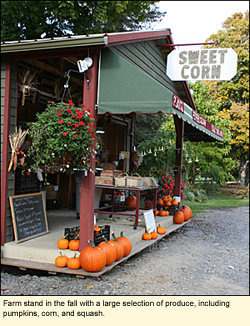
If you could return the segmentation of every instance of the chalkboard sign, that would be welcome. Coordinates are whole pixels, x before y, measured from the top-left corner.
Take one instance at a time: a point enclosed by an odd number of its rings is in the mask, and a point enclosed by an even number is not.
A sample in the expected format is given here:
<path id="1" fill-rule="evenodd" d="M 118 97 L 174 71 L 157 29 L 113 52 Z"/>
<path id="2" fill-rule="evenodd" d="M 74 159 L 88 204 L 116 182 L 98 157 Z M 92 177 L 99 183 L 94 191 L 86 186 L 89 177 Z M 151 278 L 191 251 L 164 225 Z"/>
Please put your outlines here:
<path id="1" fill-rule="evenodd" d="M 25 194 L 26 195 L 9 196 L 11 209 L 13 225 L 15 237 L 15 241 L 18 243 L 40 236 L 44 234 L 49 233 L 47 219 L 44 202 L 44 196 L 42 192 L 41 193 Z"/>
<path id="2" fill-rule="evenodd" d="M 146 231 L 149 233 L 155 231 L 156 231 L 156 227 L 154 213 L 152 209 L 150 210 L 144 211 L 143 214 L 145 223 Z"/>

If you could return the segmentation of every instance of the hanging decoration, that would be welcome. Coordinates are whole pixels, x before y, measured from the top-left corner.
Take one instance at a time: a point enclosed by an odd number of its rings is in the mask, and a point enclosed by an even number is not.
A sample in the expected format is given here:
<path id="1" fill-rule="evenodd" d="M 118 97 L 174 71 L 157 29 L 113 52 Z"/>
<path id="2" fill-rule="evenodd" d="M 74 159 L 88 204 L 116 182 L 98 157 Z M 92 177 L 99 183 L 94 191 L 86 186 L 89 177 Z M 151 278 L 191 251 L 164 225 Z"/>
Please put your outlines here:
<path id="1" fill-rule="evenodd" d="M 28 131 L 22 131 L 20 126 L 18 132 L 17 131 L 17 127 L 15 128 L 15 132 L 9 135 L 9 140 L 12 152 L 11 155 L 11 159 L 9 164 L 8 173 L 11 169 L 14 163 L 13 170 L 15 170 L 17 166 L 17 161 L 18 155 L 21 155 L 21 166 L 22 164 L 23 166 L 25 157 L 24 158 L 24 153 L 25 152 L 21 151 L 21 147 L 25 139 L 26 135 Z"/>

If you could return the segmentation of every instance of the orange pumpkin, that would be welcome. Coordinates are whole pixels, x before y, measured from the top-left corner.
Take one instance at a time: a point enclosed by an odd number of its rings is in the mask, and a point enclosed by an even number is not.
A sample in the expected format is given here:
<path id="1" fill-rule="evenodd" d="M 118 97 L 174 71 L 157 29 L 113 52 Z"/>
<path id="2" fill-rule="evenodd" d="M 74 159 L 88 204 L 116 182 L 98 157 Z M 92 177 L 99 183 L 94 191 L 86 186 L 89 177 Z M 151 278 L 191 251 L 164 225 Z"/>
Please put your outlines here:
<path id="1" fill-rule="evenodd" d="M 158 236 L 157 232 L 153 231 L 149 234 L 151 234 L 151 239 L 157 239 L 158 237 Z"/>
<path id="2" fill-rule="evenodd" d="M 106 266 L 108 266 L 115 262 L 116 256 L 116 249 L 113 243 L 111 243 L 105 238 L 104 237 L 104 241 L 99 244 L 98 246 L 104 250 L 106 254 Z"/>
<path id="3" fill-rule="evenodd" d="M 78 236 L 76 236 L 75 239 L 71 240 L 69 243 L 69 249 L 74 251 L 78 251 L 79 249 L 79 243 Z"/>
<path id="4" fill-rule="evenodd" d="M 64 237 L 64 238 L 62 238 L 57 241 L 57 245 L 59 249 L 64 250 L 64 249 L 68 249 L 69 245 L 69 240 L 65 238 L 68 236 L 68 235 L 67 233 Z"/>
<path id="5" fill-rule="evenodd" d="M 174 222 L 177 224 L 182 224 L 184 221 L 184 215 L 181 211 L 177 211 L 174 215 Z"/>
<path id="6" fill-rule="evenodd" d="M 142 236 L 143 240 L 151 240 L 152 237 L 150 233 L 145 232 Z"/>
<path id="7" fill-rule="evenodd" d="M 130 196 L 126 198 L 126 205 L 128 206 L 128 210 L 135 210 L 136 206 L 137 198 L 134 196 Z"/>
<path id="8" fill-rule="evenodd" d="M 80 264 L 83 269 L 88 272 L 96 272 L 100 271 L 105 267 L 106 263 L 106 254 L 104 250 L 98 246 L 96 247 L 93 241 L 89 240 L 88 242 L 91 243 L 91 247 L 85 247 L 81 252 L 79 257 L 80 261 Z"/>
<path id="9" fill-rule="evenodd" d="M 100 231 L 100 230 L 99 226 L 95 225 L 94 226 L 94 231 L 96 231 L 97 235 Z"/>
<path id="10" fill-rule="evenodd" d="M 159 199 L 157 202 L 158 204 L 163 205 L 164 203 L 162 199 Z"/>
<path id="11" fill-rule="evenodd" d="M 125 248 L 124 250 L 124 246 L 122 242 L 117 240 L 114 236 L 113 239 L 109 240 L 110 243 L 113 243 L 116 249 L 116 257 L 115 261 L 117 261 L 121 259 L 122 257 L 123 259 Z"/>
<path id="12" fill-rule="evenodd" d="M 166 229 L 162 227 L 159 225 L 158 225 L 157 229 L 157 233 L 160 234 L 165 234 L 166 233 Z"/>
<path id="13" fill-rule="evenodd" d="M 175 199 L 173 199 L 172 204 L 172 205 L 176 205 L 174 206 L 178 205 L 178 201 Z"/>
<path id="14" fill-rule="evenodd" d="M 166 201 L 165 205 L 170 206 L 172 205 L 172 203 L 169 199 L 168 201 Z"/>
<path id="15" fill-rule="evenodd" d="M 165 211 L 161 209 L 159 215 L 163 217 L 165 216 Z"/>
<path id="16" fill-rule="evenodd" d="M 164 196 L 163 198 L 163 202 L 169 201 L 168 200 L 168 196 Z"/>
<path id="17" fill-rule="evenodd" d="M 190 218 L 190 214 L 191 216 L 190 211 L 186 206 L 181 206 L 183 207 L 179 210 L 184 214 L 184 221 L 188 221 Z"/>
<path id="18" fill-rule="evenodd" d="M 64 257 L 60 251 L 60 256 L 56 257 L 55 261 L 55 265 L 60 268 L 66 267 L 67 265 L 68 257 L 64 255 Z"/>
<path id="19" fill-rule="evenodd" d="M 165 212 L 165 216 L 169 216 L 169 211 L 167 209 Z"/>
<path id="20" fill-rule="evenodd" d="M 69 258 L 67 262 L 67 267 L 71 269 L 79 269 L 81 267 L 79 258 L 78 256 L 77 258 L 75 253 L 74 257 Z"/>
<path id="21" fill-rule="evenodd" d="M 190 207 L 188 206 L 186 206 L 184 207 L 190 211 L 190 219 L 192 216 L 192 211 Z"/>
<path id="22" fill-rule="evenodd" d="M 122 242 L 124 246 L 124 257 L 128 256 L 132 249 L 132 245 L 130 240 L 126 237 L 123 235 L 123 231 L 120 232 L 120 237 L 117 238 L 117 240 Z"/>
<path id="23" fill-rule="evenodd" d="M 159 214 L 159 210 L 156 209 L 155 211 L 155 215 L 158 216 Z"/>

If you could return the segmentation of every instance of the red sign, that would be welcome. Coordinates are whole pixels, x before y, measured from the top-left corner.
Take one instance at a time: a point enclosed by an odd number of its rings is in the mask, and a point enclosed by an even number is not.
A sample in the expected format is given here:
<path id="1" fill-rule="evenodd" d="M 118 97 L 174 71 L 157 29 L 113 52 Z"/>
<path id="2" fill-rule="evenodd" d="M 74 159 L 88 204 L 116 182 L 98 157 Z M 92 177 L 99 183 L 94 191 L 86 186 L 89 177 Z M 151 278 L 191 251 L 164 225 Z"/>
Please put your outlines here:
<path id="1" fill-rule="evenodd" d="M 172 106 L 181 112 L 184 113 L 184 102 L 175 95 L 173 93 L 172 100 Z"/>

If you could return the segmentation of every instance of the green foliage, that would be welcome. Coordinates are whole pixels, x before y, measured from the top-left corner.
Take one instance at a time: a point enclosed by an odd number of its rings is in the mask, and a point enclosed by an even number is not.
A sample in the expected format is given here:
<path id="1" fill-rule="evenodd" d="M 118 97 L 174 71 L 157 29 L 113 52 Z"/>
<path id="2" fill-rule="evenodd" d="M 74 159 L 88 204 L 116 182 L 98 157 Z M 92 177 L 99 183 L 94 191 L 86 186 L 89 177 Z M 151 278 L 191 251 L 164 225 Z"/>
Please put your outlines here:
<path id="1" fill-rule="evenodd" d="M 28 154 L 33 159 L 34 163 L 31 168 L 35 170 L 39 168 L 39 165 L 47 165 L 53 168 L 57 167 L 62 171 L 66 171 L 72 173 L 77 169 L 91 170 L 93 172 L 91 164 L 91 156 L 93 153 L 93 149 L 92 144 L 95 139 L 95 133 L 93 129 L 93 122 L 94 120 L 87 107 L 86 111 L 83 104 L 81 108 L 75 108 L 73 103 L 69 99 L 68 103 L 60 103 L 48 102 L 47 108 L 41 114 L 37 113 L 37 121 L 28 123 L 29 128 L 28 133 L 32 139 L 32 145 Z"/>
<path id="2" fill-rule="evenodd" d="M 156 21 L 161 21 L 161 17 L 166 14 L 159 11 L 155 1 L 59 1 L 1 1 L 1 37 L 2 41 L 6 41 L 24 39 L 32 39 L 44 37 L 51 37 L 69 35 L 79 35 L 97 33 L 102 33 L 119 31 L 138 30 L 143 26 L 147 26 Z"/>

